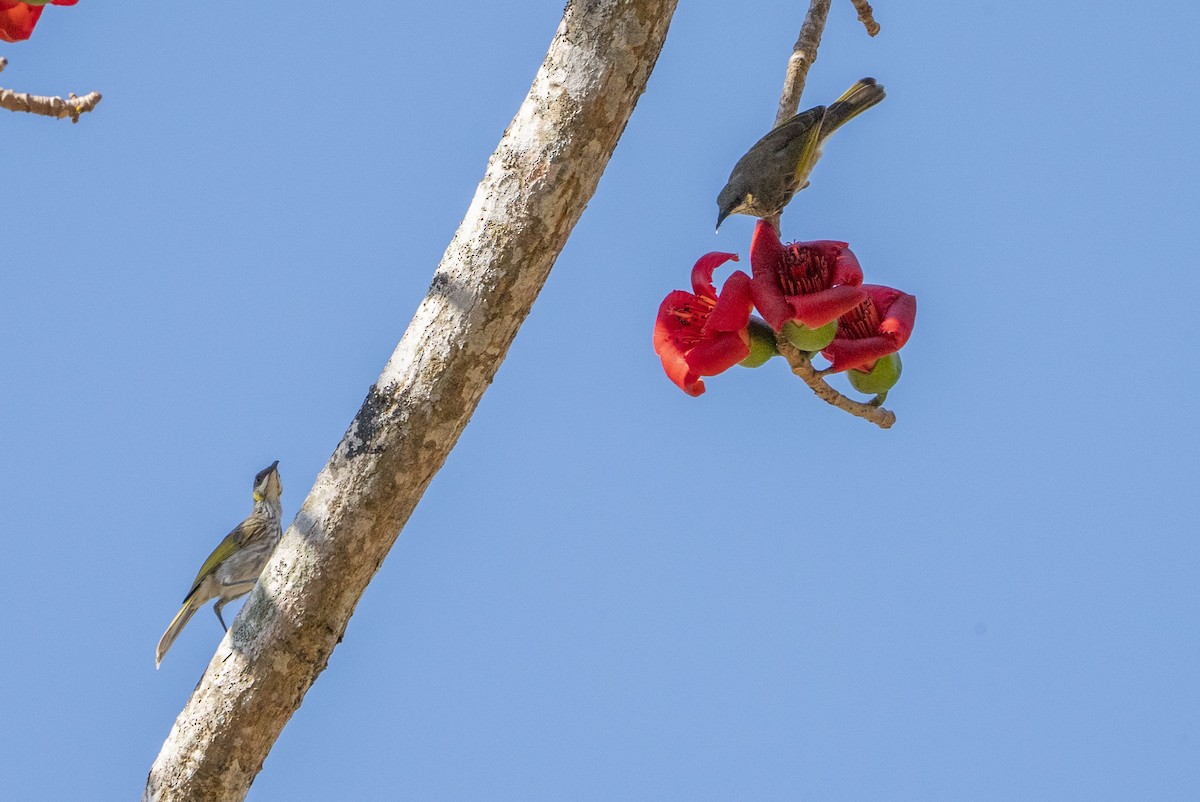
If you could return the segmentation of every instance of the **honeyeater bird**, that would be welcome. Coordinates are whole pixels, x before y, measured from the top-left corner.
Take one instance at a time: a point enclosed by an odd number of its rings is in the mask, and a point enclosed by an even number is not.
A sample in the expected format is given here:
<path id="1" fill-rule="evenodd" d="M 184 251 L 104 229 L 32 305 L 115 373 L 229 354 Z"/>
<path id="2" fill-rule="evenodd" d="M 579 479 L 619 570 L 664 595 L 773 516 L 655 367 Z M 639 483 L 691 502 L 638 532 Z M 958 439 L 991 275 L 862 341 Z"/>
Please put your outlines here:
<path id="1" fill-rule="evenodd" d="M 851 119 L 881 101 L 886 96 L 883 87 L 870 77 L 859 81 L 828 107 L 818 106 L 797 114 L 781 123 L 758 141 L 735 165 L 725 186 L 719 194 L 717 229 L 730 214 L 744 214 L 765 218 L 779 215 L 796 192 L 807 186 L 809 175 L 820 155 L 824 141 L 832 132 Z"/>
<path id="2" fill-rule="evenodd" d="M 253 488 L 254 505 L 251 514 L 228 534 L 204 562 L 178 612 L 159 641 L 156 652 L 156 668 L 160 665 L 164 656 L 196 611 L 212 599 L 217 599 L 213 608 L 223 628 L 228 631 L 222 616 L 222 607 L 252 590 L 281 536 L 281 484 L 276 461 L 255 476 Z"/>

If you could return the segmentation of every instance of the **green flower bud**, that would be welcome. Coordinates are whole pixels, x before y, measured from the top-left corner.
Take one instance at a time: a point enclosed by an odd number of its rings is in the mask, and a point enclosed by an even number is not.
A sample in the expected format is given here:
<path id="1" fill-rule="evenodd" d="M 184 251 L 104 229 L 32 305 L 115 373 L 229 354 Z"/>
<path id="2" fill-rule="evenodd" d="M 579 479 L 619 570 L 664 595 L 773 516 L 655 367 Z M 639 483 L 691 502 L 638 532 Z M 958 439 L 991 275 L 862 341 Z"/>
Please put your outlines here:
<path id="1" fill-rule="evenodd" d="M 748 323 L 747 332 L 749 339 L 750 354 L 738 364 L 745 367 L 754 368 L 763 365 L 772 357 L 778 354 L 774 332 L 762 319 L 752 315 Z"/>
<path id="2" fill-rule="evenodd" d="M 837 332 L 837 321 L 836 319 L 817 329 L 813 329 L 793 320 L 785 323 L 781 332 L 786 339 L 800 350 L 808 352 L 820 351 L 832 342 Z"/>
<path id="3" fill-rule="evenodd" d="M 884 394 L 896 384 L 901 376 L 902 368 L 901 360 L 898 353 L 893 353 L 879 358 L 870 372 L 852 369 L 847 372 L 851 385 L 860 392 L 867 394 Z"/>

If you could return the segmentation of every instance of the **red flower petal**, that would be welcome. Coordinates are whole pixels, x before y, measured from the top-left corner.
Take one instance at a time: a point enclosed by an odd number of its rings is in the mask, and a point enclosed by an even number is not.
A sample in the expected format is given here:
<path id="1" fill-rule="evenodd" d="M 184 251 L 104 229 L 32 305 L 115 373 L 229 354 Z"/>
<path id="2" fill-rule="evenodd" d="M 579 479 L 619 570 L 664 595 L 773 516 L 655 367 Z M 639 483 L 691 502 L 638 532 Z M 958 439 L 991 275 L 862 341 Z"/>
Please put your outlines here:
<path id="1" fill-rule="evenodd" d="M 734 366 L 746 358 L 750 353 L 749 345 L 739 332 L 719 332 L 699 343 L 686 354 L 685 358 L 688 366 L 695 374 L 710 376 L 716 375 Z"/>
<path id="2" fill-rule="evenodd" d="M 711 252 L 701 257 L 695 264 L 692 270 L 691 281 L 695 294 L 713 299 L 717 296 L 712 280 L 713 274 L 717 268 L 729 260 L 738 261 L 738 255 L 733 253 Z"/>
<path id="3" fill-rule="evenodd" d="M 668 294 L 660 305 L 656 320 L 654 332 L 654 345 L 656 353 L 662 354 L 664 348 L 670 348 L 676 351 L 682 356 L 684 349 L 689 346 L 701 335 L 704 320 L 697 320 L 694 325 L 687 325 L 679 318 L 678 311 L 704 302 L 698 301 L 695 295 L 681 290 L 675 290 Z"/>
<path id="4" fill-rule="evenodd" d="M 831 368 L 835 373 L 851 369 L 869 370 L 879 358 L 900 350 L 894 337 L 887 335 L 880 335 L 861 339 L 840 338 L 833 341 L 822 353 L 832 363 Z"/>
<path id="5" fill-rule="evenodd" d="M 40 6 L 30 6 L 22 2 L 13 2 L 9 0 L 0 0 L 0 41 L 11 42 L 27 40 L 30 36 L 43 10 Z"/>
<path id="6" fill-rule="evenodd" d="M 788 297 L 792 318 L 812 329 L 826 325 L 857 306 L 869 296 L 859 287 L 842 285 L 810 294 Z"/>
<path id="7" fill-rule="evenodd" d="M 750 251 L 751 272 L 753 276 L 751 290 L 754 305 L 773 330 L 779 331 L 791 317 L 792 309 L 782 291 L 778 277 L 783 258 L 783 248 L 777 232 L 772 225 L 763 220 L 759 220 L 754 230 Z"/>
<path id="8" fill-rule="evenodd" d="M 728 332 L 739 331 L 747 326 L 753 307 L 750 289 L 751 279 L 747 274 L 739 270 L 733 272 L 726 281 L 704 328 L 706 333 L 711 331 L 720 332 Z"/>
<path id="9" fill-rule="evenodd" d="M 750 351 L 746 329 L 752 308 L 750 293 L 750 278 L 743 271 L 734 271 L 718 296 L 711 282 L 714 269 L 737 255 L 722 253 L 710 253 L 700 259 L 693 269 L 693 284 L 698 292 L 694 294 L 679 290 L 669 293 L 660 305 L 654 328 L 654 349 L 659 355 L 668 378 L 691 396 L 701 395 L 706 389 L 699 376 L 719 374 L 745 359 Z"/>
<path id="10" fill-rule="evenodd" d="M 684 346 L 690 346 L 689 338 L 683 336 L 681 323 L 671 312 L 687 303 L 695 301 L 695 296 L 690 293 L 678 290 L 670 293 L 661 304 L 655 324 L 653 340 L 655 352 L 660 356 L 664 370 L 670 380 L 690 395 L 696 396 L 704 392 L 704 387 L 698 376 L 690 369 L 685 358 Z"/>
<path id="11" fill-rule="evenodd" d="M 916 310 L 916 297 L 895 289 L 878 285 L 864 285 L 863 289 L 868 293 L 879 312 L 881 317 L 880 332 L 891 336 L 897 341 L 897 348 L 902 347 L 908 340 L 914 327 Z"/>
<path id="12" fill-rule="evenodd" d="M 692 371 L 681 353 L 668 351 L 660 354 L 664 370 L 670 380 L 691 396 L 698 396 L 705 391 L 704 383 L 700 380 L 699 375 Z"/>
<path id="13" fill-rule="evenodd" d="M 793 312 L 792 308 L 779 286 L 777 279 L 772 273 L 760 272 L 755 275 L 751 283 L 751 294 L 754 305 L 771 328 L 776 331 L 780 331 L 786 322 L 791 319 Z"/>
<path id="14" fill-rule="evenodd" d="M 835 372 L 851 369 L 870 370 L 876 360 L 883 356 L 898 351 L 908 340 L 915 323 L 916 297 L 895 289 L 879 285 L 862 285 L 861 290 L 867 296 L 870 306 L 855 310 L 855 314 L 839 323 L 838 336 L 822 353 L 830 361 Z M 862 327 L 865 321 L 878 320 L 878 325 L 870 324 L 870 330 L 864 331 Z"/>
<path id="15" fill-rule="evenodd" d="M 832 280 L 834 285 L 849 285 L 856 286 L 861 285 L 863 278 L 863 272 L 857 258 L 844 242 L 843 247 L 839 252 L 836 261 Z"/>
<path id="16" fill-rule="evenodd" d="M 764 272 L 777 273 L 780 267 L 783 257 L 783 247 L 778 233 L 770 223 L 760 219 L 756 225 L 752 238 L 750 251 L 751 271 L 755 278 Z"/>

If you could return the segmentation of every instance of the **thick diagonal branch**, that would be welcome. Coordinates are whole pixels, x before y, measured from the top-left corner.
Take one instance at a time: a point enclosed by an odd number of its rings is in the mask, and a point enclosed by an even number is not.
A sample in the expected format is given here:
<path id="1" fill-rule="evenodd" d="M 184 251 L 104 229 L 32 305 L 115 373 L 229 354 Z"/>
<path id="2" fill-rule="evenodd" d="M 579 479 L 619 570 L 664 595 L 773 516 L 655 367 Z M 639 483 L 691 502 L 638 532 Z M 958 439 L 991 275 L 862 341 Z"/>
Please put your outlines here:
<path id="1" fill-rule="evenodd" d="M 471 205 L 434 276 L 429 293 L 301 509 L 167 739 L 150 772 L 143 800 L 242 799 L 280 732 L 342 638 L 354 608 L 432 478 L 443 463 L 490 382 L 596 185 L 658 57 L 676 0 L 571 0 L 532 88 L 493 155 Z"/>

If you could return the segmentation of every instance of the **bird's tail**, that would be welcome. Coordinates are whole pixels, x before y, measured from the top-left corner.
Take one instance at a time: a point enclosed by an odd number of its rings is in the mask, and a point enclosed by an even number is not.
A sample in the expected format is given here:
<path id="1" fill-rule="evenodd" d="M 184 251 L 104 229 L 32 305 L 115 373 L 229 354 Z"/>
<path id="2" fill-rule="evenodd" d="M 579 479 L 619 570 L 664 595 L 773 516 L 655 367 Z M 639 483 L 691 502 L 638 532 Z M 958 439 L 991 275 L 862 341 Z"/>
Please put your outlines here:
<path id="1" fill-rule="evenodd" d="M 867 77 L 857 82 L 827 108 L 822 125 L 822 137 L 827 136 L 842 125 L 884 99 L 885 95 L 884 88 L 873 78 Z"/>
<path id="2" fill-rule="evenodd" d="M 191 618 L 200 608 L 203 604 L 196 601 L 196 595 L 191 595 L 185 602 L 170 624 L 157 645 L 156 654 L 156 669 L 160 666 L 162 659 Z"/>

